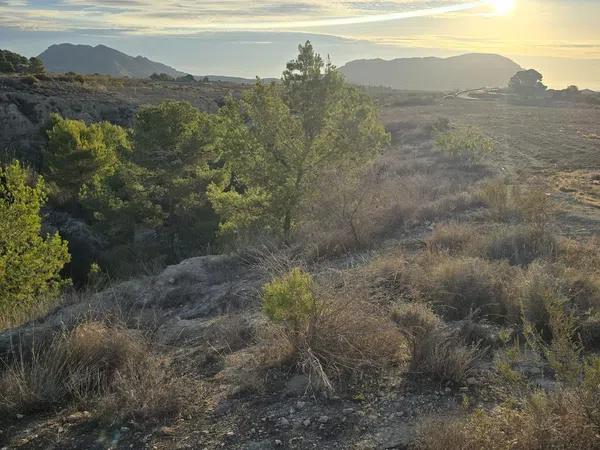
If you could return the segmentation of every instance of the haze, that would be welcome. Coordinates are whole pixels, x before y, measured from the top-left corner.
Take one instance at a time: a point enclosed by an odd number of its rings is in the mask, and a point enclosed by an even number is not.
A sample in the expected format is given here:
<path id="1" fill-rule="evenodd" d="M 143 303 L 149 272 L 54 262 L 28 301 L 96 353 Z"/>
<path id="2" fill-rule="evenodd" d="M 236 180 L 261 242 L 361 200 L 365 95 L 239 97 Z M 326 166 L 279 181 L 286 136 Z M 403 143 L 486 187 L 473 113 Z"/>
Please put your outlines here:
<path id="1" fill-rule="evenodd" d="M 435 0 L 340 1 L 302 0 L 275 1 L 260 0 L 249 3 L 241 0 L 214 1 L 66 0 L 0 0 L 0 41 L 3 47 L 30 56 L 38 55 L 49 45 L 62 42 L 107 45 L 130 54 L 140 54 L 195 74 L 214 73 L 247 77 L 276 75 L 288 56 L 290 44 L 309 38 L 324 52 L 330 52 L 338 66 L 355 58 L 423 56 L 447 56 L 470 52 L 498 53 L 511 58 L 524 67 L 534 67 L 543 72 L 549 85 L 558 88 L 574 83 L 591 88 L 600 88 L 600 41 L 596 20 L 600 13 L 600 3 L 590 0 L 497 0 L 485 1 Z"/>

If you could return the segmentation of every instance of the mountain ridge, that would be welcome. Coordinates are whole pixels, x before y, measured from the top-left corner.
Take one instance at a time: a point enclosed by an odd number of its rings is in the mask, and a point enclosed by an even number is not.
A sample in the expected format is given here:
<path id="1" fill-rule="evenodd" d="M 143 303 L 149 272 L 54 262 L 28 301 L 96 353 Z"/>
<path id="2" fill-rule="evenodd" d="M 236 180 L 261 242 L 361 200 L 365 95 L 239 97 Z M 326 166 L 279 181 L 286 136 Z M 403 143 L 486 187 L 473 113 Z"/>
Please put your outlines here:
<path id="1" fill-rule="evenodd" d="M 74 72 L 84 74 L 91 74 L 96 73 L 114 76 L 127 76 L 133 78 L 146 78 L 155 73 L 165 73 L 172 77 L 179 77 L 187 74 L 165 64 L 153 61 L 146 57 L 138 55 L 134 57 L 102 44 L 96 46 L 66 43 L 52 45 L 38 56 L 42 61 L 49 72 L 63 73 L 68 72 Z"/>
<path id="2" fill-rule="evenodd" d="M 446 91 L 487 87 L 504 87 L 515 73 L 522 69 L 519 65 L 510 59 L 501 55 L 486 53 L 468 53 L 466 54 L 443 58 L 429 56 L 425 57 L 398 58 L 387 60 L 379 58 L 354 60 L 347 63 L 339 69 L 349 81 L 355 84 L 371 86 L 384 86 L 397 89 L 435 91 Z"/>

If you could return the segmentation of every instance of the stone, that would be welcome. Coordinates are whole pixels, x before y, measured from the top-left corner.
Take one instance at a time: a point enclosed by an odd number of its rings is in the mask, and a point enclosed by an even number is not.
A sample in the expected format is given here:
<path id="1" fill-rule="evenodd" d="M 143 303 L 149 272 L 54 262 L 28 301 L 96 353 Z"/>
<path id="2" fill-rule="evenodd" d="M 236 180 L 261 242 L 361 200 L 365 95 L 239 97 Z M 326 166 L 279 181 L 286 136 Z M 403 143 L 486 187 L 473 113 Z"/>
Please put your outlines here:
<path id="1" fill-rule="evenodd" d="M 322 424 L 327 423 L 329 421 L 329 417 L 325 415 L 323 415 L 319 417 L 318 421 Z"/>
<path id="2" fill-rule="evenodd" d="M 283 427 L 288 427 L 290 424 L 289 420 L 286 418 L 285 417 L 281 417 L 279 420 L 279 425 Z"/>

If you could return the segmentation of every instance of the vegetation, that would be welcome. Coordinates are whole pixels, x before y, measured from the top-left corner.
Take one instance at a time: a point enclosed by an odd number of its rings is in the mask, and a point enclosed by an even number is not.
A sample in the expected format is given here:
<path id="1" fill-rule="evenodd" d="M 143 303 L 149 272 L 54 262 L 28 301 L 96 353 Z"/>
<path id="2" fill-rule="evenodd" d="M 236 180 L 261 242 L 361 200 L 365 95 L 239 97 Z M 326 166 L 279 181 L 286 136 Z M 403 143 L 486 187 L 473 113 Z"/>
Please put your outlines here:
<path id="1" fill-rule="evenodd" d="M 69 260 L 69 256 L 66 244 L 57 233 L 53 235 L 41 236 L 42 224 L 41 209 L 47 197 L 43 178 L 34 179 L 30 173 L 17 162 L 8 165 L 0 168 L 0 316 L 3 322 L 16 314 L 32 309 L 39 302 L 47 302 L 59 294 L 60 288 L 66 284 L 61 278 L 60 271 Z"/>
<path id="2" fill-rule="evenodd" d="M 452 158 L 459 159 L 463 159 L 475 162 L 480 160 L 493 151 L 494 145 L 493 141 L 476 130 L 472 128 L 459 128 L 439 133 L 436 138 L 436 145 L 443 153 Z"/>
<path id="3" fill-rule="evenodd" d="M 27 58 L 16 53 L 0 49 L 0 73 L 6 73 L 10 74 L 14 73 L 25 74 L 43 74 L 45 70 L 44 66 L 40 59 L 35 57 Z"/>
<path id="4" fill-rule="evenodd" d="M 534 97 L 544 93 L 547 88 L 542 82 L 543 77 L 541 73 L 533 69 L 526 70 L 517 72 L 511 79 L 509 83 L 509 88 L 515 93 L 524 97 Z"/>
<path id="5" fill-rule="evenodd" d="M 555 193 L 552 175 L 563 164 L 568 177 L 576 170 L 568 159 L 594 146 L 577 130 L 578 151 L 554 153 L 545 140 L 543 153 L 521 157 L 529 140 L 506 133 L 501 113 L 490 123 L 480 119 L 491 111 L 478 103 L 419 93 L 400 94 L 377 88 L 362 90 L 347 85 L 339 73 L 306 43 L 286 68 L 281 83 L 256 83 L 224 101 L 219 111 L 202 112 L 186 102 L 168 100 L 139 107 L 129 130 L 106 122 L 90 123 L 52 115 L 40 176 L 13 161 L 0 169 L 0 327 L 29 323 L 0 333 L 0 403 L 3 437 L 11 444 L 92 447 L 111 435 L 111 447 L 168 446 L 175 442 L 194 447 L 297 445 L 296 433 L 304 446 L 358 448 L 373 446 L 464 449 L 495 448 L 596 448 L 598 440 L 600 319 L 600 245 L 593 237 L 595 218 L 575 197 L 558 204 L 572 192 Z M 87 274 L 66 291 L 67 243 L 52 228 L 70 239 L 71 261 Z M 169 90 L 196 90 L 189 76 L 167 83 Z M 593 187 L 600 176 L 579 168 L 577 176 Z M 101 76 L 80 77 L 87 85 L 109 86 Z M 34 322 L 53 299 L 62 305 Z M 398 442 L 411 435 L 415 423 L 421 428 L 415 441 Z M 438 115 L 439 102 L 457 125 Z M 94 244 L 85 261 L 80 242 Z M 142 85 L 155 90 L 161 83 L 159 77 Z M 379 96 L 379 112 L 365 92 Z M 431 424 L 418 422 L 433 415 L 442 418 Z M 506 151 L 518 147 L 517 161 Z M 536 121 L 551 108 L 539 108 Z M 453 114 L 468 108 L 481 113 Z M 569 130 L 547 137 L 559 140 Z M 5 77 L 22 85 L 23 77 Z M 571 89 L 570 96 L 587 95 Z"/>
<path id="6" fill-rule="evenodd" d="M 240 101 L 231 100 L 221 113 L 225 133 L 223 137 L 224 158 L 240 189 L 214 184 L 210 187 L 209 196 L 218 214 L 222 217 L 221 232 L 239 232 L 250 227 L 255 230 L 267 227 L 288 241 L 297 223 L 301 205 L 311 200 L 314 183 L 327 167 L 342 165 L 352 169 L 372 158 L 389 140 L 378 120 L 376 110 L 368 97 L 357 90 L 346 85 L 334 66 L 325 63 L 308 42 L 299 48 L 300 53 L 297 59 L 289 63 L 283 75 L 282 90 L 276 85 L 266 86 L 260 82 Z"/>

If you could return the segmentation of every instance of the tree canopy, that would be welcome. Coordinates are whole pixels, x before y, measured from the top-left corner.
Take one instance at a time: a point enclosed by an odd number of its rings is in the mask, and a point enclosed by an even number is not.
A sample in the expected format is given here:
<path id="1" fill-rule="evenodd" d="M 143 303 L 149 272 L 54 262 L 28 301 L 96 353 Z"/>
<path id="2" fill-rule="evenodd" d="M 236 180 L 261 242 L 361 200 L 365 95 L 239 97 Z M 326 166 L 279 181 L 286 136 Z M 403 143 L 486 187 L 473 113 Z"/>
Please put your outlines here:
<path id="1" fill-rule="evenodd" d="M 288 63 L 282 79 L 282 87 L 274 84 L 268 86 L 260 82 L 240 100 L 231 99 L 221 111 L 222 131 L 220 146 L 226 166 L 231 172 L 234 183 L 209 186 L 209 197 L 221 220 L 221 230 L 225 232 L 237 232 L 252 226 L 270 229 L 288 239 L 303 203 L 310 200 L 313 182 L 330 165 L 341 165 L 350 168 L 370 159 L 388 142 L 389 137 L 378 119 L 375 107 L 369 97 L 345 83 L 342 77 L 332 64 L 324 62 L 309 43 L 299 46 L 299 57 Z"/>
<path id="2" fill-rule="evenodd" d="M 41 60 L 37 57 L 27 58 L 21 55 L 5 50 L 0 49 L 0 73 L 18 73 L 37 74 L 46 72 L 44 66 Z"/>
<path id="3" fill-rule="evenodd" d="M 525 96 L 534 96 L 547 90 L 547 87 L 542 83 L 543 75 L 539 72 L 533 69 L 526 70 L 517 72 L 511 79 L 509 83 L 509 88 L 518 95 Z"/>

